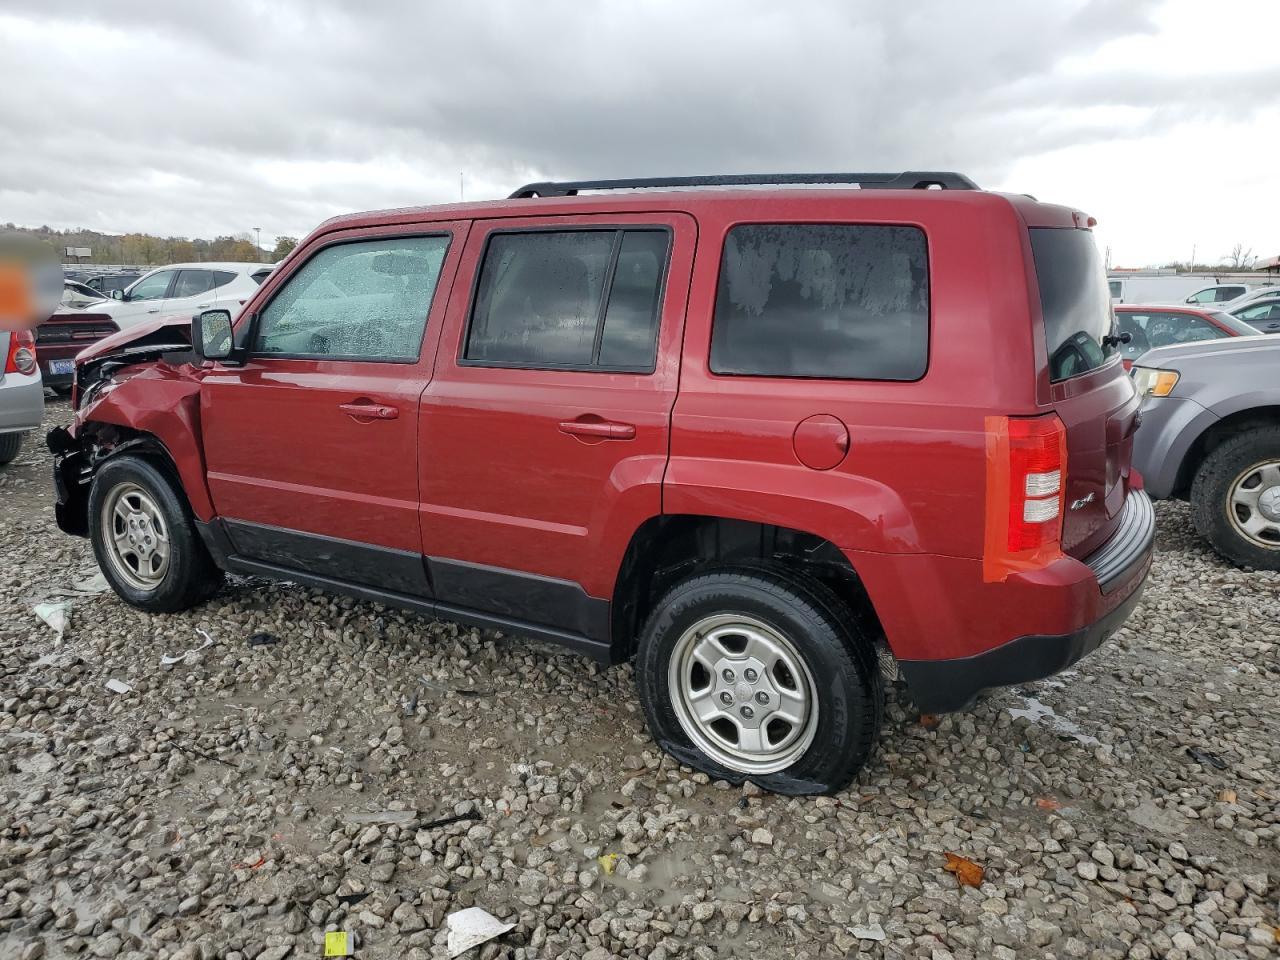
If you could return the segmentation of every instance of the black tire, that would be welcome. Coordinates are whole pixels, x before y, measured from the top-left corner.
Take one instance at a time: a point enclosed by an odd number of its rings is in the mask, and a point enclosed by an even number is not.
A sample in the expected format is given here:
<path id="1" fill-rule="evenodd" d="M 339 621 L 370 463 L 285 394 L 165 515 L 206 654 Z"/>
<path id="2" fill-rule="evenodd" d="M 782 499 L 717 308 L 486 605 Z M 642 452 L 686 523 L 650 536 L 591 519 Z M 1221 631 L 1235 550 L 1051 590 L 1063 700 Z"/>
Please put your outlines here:
<path id="1" fill-rule="evenodd" d="M 640 635 L 636 665 L 638 694 L 652 735 L 662 748 L 683 763 L 735 784 L 749 779 L 765 790 L 788 795 L 829 794 L 844 788 L 869 759 L 879 732 L 884 706 L 883 682 L 872 642 L 860 633 L 849 608 L 825 585 L 798 572 L 782 569 L 746 567 L 721 569 L 694 575 L 672 586 L 657 603 Z M 686 630 L 707 616 L 741 613 L 767 624 L 792 642 L 813 677 L 818 708 L 817 726 L 808 748 L 782 771 L 764 774 L 746 773 L 726 767 L 698 748 L 682 728 L 671 694 L 668 671 L 674 649 Z"/>
<path id="2" fill-rule="evenodd" d="M 18 456 L 26 433 L 14 433 L 0 434 L 0 466 L 10 463 Z"/>
<path id="3" fill-rule="evenodd" d="M 1212 451 L 1199 466 L 1192 485 L 1190 498 L 1193 520 L 1197 530 L 1220 554 L 1236 564 L 1257 569 L 1280 570 L 1280 542 L 1271 548 L 1251 540 L 1233 524 L 1230 492 L 1237 479 L 1251 467 L 1269 461 L 1280 461 L 1280 426 L 1262 426 L 1244 431 L 1223 442 Z"/>
<path id="4" fill-rule="evenodd" d="M 193 518 L 185 498 L 176 482 L 152 462 L 137 456 L 121 455 L 107 461 L 96 473 L 91 487 L 88 504 L 90 536 L 99 567 L 117 595 L 132 606 L 151 612 L 167 613 L 185 610 L 212 597 L 223 583 L 224 575 L 214 562 L 195 528 Z M 170 553 L 168 567 L 158 585 L 151 589 L 141 589 L 127 581 L 116 569 L 108 553 L 112 548 L 104 541 L 103 509 L 114 488 L 123 484 L 132 484 L 142 488 L 159 508 L 167 529 Z"/>

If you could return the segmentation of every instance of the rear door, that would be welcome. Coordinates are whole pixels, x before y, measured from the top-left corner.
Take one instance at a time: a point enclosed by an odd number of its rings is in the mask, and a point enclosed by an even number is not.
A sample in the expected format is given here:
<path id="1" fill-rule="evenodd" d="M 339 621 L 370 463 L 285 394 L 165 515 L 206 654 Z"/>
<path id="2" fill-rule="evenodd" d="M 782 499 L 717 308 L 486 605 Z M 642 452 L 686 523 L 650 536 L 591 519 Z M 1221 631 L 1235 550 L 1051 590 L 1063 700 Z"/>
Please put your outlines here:
<path id="1" fill-rule="evenodd" d="M 213 291 L 216 281 L 216 272 L 208 269 L 181 269 L 178 274 L 163 304 L 162 312 L 168 314 L 190 314 L 199 310 L 210 309 L 216 305 Z"/>
<path id="2" fill-rule="evenodd" d="M 1051 404 L 1067 430 L 1067 457 L 1062 541 L 1064 551 L 1076 557 L 1086 557 L 1114 531 L 1127 496 L 1132 447 L 1140 401 L 1119 360 L 1107 278 L 1092 233 L 1086 229 L 1031 226 L 1029 230 L 1040 299 Z"/>
<path id="3" fill-rule="evenodd" d="M 661 512 L 661 482 L 667 458 L 670 414 L 677 388 L 679 350 L 695 236 L 694 220 L 682 214 L 601 215 L 494 220 L 472 229 L 456 286 L 472 294 L 452 299 L 433 380 L 424 394 L 421 427 L 422 536 L 437 595 L 442 602 L 598 638 L 608 631 L 605 617 L 614 575 L 630 535 L 644 520 Z"/>
<path id="4" fill-rule="evenodd" d="M 420 396 L 430 376 L 430 361 L 465 230 L 464 224 L 429 224 L 410 235 L 405 228 L 350 231 L 324 238 L 292 272 L 271 285 L 258 311 L 244 365 L 213 364 L 204 377 L 201 394 L 204 443 L 210 494 L 240 558 L 413 595 L 428 595 L 418 524 L 418 421 Z"/>

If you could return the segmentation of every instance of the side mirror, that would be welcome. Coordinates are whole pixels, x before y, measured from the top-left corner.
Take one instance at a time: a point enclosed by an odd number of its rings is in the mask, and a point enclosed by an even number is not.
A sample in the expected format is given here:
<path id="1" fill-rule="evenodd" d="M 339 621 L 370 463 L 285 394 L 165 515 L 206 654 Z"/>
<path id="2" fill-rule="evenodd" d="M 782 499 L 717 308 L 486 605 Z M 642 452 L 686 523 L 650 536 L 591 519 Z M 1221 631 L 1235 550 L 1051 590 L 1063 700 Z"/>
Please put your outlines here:
<path id="1" fill-rule="evenodd" d="M 111 298 L 115 300 L 124 301 L 124 296 L 123 291 L 119 289 L 111 289 L 110 294 Z"/>
<path id="2" fill-rule="evenodd" d="M 224 360 L 230 357 L 234 349 L 231 315 L 228 310 L 205 310 L 193 317 L 191 334 L 193 350 L 199 358 L 209 360 Z"/>

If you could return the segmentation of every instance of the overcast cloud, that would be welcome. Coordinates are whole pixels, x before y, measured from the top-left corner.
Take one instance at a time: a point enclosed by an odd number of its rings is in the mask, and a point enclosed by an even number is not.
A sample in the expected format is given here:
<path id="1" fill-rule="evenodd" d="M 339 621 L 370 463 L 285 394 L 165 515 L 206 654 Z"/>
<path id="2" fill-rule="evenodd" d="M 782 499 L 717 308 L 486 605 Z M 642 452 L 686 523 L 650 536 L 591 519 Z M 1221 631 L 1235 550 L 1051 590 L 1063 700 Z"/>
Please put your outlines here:
<path id="1" fill-rule="evenodd" d="M 468 199 L 497 197 L 532 179 L 751 171 L 955 168 L 990 188 L 1027 192 L 1084 209 L 1101 219 L 1100 236 L 1120 265 L 1189 257 L 1219 258 L 1239 241 L 1265 257 L 1280 254 L 1280 198 L 1274 173 L 1280 156 L 1280 4 L 1272 0 L 1108 0 L 1049 2 L 776 3 L 364 2 L 285 0 L 207 3 L 0 2 L 0 222 L 207 237 L 261 227 L 265 246 L 279 234 L 303 235 L 328 215 L 353 210 L 457 200 L 462 170 Z"/>

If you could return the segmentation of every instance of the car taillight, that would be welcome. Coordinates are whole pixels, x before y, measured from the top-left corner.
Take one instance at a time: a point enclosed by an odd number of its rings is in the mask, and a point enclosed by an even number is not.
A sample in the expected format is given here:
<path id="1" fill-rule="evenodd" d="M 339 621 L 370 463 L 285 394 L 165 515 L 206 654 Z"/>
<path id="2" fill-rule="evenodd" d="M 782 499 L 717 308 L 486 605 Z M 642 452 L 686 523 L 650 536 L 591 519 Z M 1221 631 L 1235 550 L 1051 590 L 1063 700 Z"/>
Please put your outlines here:
<path id="1" fill-rule="evenodd" d="M 1064 425 L 1055 414 L 1038 417 L 986 417 L 987 494 L 984 557 L 984 581 L 1001 582 L 1011 573 L 1043 566 L 1060 556 L 1066 468 L 1066 435 Z"/>
<path id="2" fill-rule="evenodd" d="M 9 349 L 4 368 L 5 373 L 33 374 L 37 368 L 36 347 L 34 335 L 29 331 L 24 330 L 11 333 Z"/>

